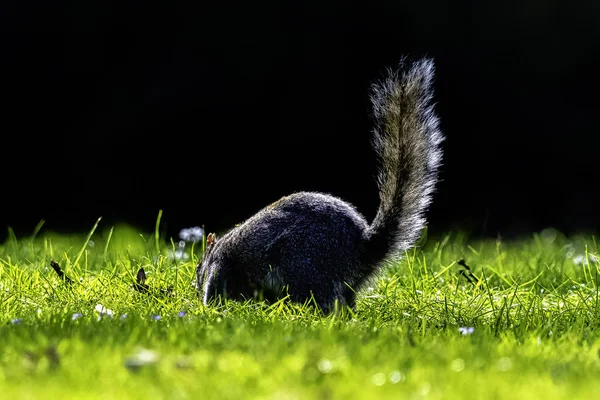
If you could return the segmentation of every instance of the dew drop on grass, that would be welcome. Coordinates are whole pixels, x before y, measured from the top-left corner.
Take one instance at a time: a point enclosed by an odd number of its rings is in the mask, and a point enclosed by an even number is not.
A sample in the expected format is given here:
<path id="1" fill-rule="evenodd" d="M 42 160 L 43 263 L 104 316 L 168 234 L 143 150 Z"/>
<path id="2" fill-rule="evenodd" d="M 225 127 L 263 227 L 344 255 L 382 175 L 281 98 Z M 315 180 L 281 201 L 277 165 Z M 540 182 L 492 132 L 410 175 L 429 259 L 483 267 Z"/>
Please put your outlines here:
<path id="1" fill-rule="evenodd" d="M 465 363 L 463 359 L 459 358 L 457 358 L 451 362 L 451 369 L 454 371 L 459 372 L 463 371 L 465 367 Z"/>
<path id="2" fill-rule="evenodd" d="M 421 396 L 427 396 L 429 393 L 431 389 L 431 385 L 427 382 L 426 382 L 422 384 L 419 389 L 418 392 Z"/>
<path id="3" fill-rule="evenodd" d="M 72 316 L 72 320 L 75 320 L 83 316 L 82 315 L 81 313 L 74 313 Z"/>
<path id="4" fill-rule="evenodd" d="M 405 380 L 405 376 L 404 373 L 401 372 L 396 370 L 397 371 L 392 371 L 389 376 L 389 379 L 392 384 L 396 384 Z"/>
<path id="5" fill-rule="evenodd" d="M 497 362 L 496 366 L 499 371 L 507 371 L 511 369 L 512 369 L 512 362 L 510 358 L 508 357 L 501 357 Z"/>
<path id="6" fill-rule="evenodd" d="M 153 365 L 157 363 L 159 359 L 158 354 L 150 350 L 144 349 L 140 349 L 135 353 L 131 356 L 126 359 L 125 363 L 125 367 L 133 371 L 137 371 L 142 367 Z"/>
<path id="7" fill-rule="evenodd" d="M 317 367 L 318 369 L 321 373 L 326 374 L 330 373 L 333 369 L 333 365 L 331 361 L 327 359 L 322 359 L 318 362 Z"/>
<path id="8" fill-rule="evenodd" d="M 152 364 L 158 361 L 158 355 L 154 352 L 150 350 L 141 349 L 135 356 L 137 359 L 144 363 L 148 364 Z"/>
<path id="9" fill-rule="evenodd" d="M 381 386 L 385 384 L 386 380 L 386 376 L 384 373 L 380 372 L 372 376 L 372 383 L 377 386 Z"/>

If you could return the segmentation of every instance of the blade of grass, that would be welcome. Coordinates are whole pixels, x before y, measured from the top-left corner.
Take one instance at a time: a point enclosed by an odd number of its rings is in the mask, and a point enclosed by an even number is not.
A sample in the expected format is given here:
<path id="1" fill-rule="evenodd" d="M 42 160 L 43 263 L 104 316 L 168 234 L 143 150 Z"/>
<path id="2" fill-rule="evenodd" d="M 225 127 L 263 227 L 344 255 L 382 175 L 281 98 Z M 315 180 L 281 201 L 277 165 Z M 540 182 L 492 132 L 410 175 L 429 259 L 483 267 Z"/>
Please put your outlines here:
<path id="1" fill-rule="evenodd" d="M 87 247 L 92 236 L 99 224 L 102 218 L 100 216 L 88 234 L 84 242 L 75 259 L 71 265 L 76 266 Z"/>
<path id="2" fill-rule="evenodd" d="M 35 227 L 31 237 L 31 240 L 34 240 L 37 236 L 41 229 L 45 223 L 45 221 L 43 218 Z"/>
<path id="3" fill-rule="evenodd" d="M 114 226 L 112 226 L 109 232 L 109 234 L 105 244 L 103 255 L 103 259 L 106 259 L 106 254 L 107 256 L 109 246 L 111 241 L 114 230 Z"/>
<path id="4" fill-rule="evenodd" d="M 160 234 L 159 229 L 163 211 L 161 208 L 158 213 L 158 214 L 155 225 L 155 249 L 157 254 L 160 254 Z"/>

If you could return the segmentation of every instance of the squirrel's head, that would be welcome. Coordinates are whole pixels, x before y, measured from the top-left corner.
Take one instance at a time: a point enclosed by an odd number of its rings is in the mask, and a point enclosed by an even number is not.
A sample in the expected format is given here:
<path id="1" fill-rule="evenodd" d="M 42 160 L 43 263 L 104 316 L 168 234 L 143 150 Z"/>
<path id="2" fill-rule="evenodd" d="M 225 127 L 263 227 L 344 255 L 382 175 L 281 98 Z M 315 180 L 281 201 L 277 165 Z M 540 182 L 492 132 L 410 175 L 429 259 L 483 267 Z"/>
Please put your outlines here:
<path id="1" fill-rule="evenodd" d="M 227 298 L 243 299 L 243 294 L 248 293 L 247 286 L 247 277 L 241 277 L 240 272 L 236 267 L 236 263 L 228 255 L 228 241 L 227 236 L 218 240 L 215 234 L 212 233 L 207 236 L 205 250 L 201 261 L 197 269 L 197 289 L 202 292 L 204 305 L 214 299 L 218 298 L 222 299 Z"/>
<path id="2" fill-rule="evenodd" d="M 215 233 L 210 233 L 206 238 L 205 246 L 202 258 L 197 269 L 197 288 L 204 293 L 204 302 L 206 303 L 209 293 L 215 292 L 219 286 L 217 283 L 221 281 L 223 277 L 222 258 L 219 254 L 219 250 L 216 250 L 217 240 Z"/>
<path id="3" fill-rule="evenodd" d="M 203 290 L 204 283 L 206 282 L 206 276 L 209 272 L 206 266 L 208 263 L 209 257 L 213 249 L 216 242 L 216 237 L 215 233 L 210 233 L 206 238 L 205 245 L 201 260 L 197 267 L 197 279 L 196 286 L 198 290 Z"/>

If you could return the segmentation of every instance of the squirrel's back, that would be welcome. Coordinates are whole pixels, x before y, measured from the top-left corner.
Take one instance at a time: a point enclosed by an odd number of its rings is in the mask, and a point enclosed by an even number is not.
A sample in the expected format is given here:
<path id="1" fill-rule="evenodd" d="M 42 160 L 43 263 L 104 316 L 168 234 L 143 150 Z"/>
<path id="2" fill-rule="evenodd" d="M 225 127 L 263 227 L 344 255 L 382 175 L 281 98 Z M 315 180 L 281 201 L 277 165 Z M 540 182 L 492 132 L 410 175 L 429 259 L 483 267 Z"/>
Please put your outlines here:
<path id="1" fill-rule="evenodd" d="M 217 295 L 239 299 L 250 298 L 262 293 L 267 297 L 278 297 L 285 292 L 295 301 L 302 302 L 312 298 L 327 312 L 336 303 L 354 306 L 356 292 L 375 274 L 386 260 L 399 259 L 401 253 L 413 246 L 425 224 L 424 212 L 431 201 L 441 157 L 440 145 L 442 137 L 431 102 L 432 96 L 433 63 L 429 60 L 421 60 L 409 65 L 402 62 L 397 70 L 390 70 L 385 80 L 372 86 L 373 116 L 375 120 L 373 143 L 380 165 L 378 180 L 380 192 L 380 205 L 374 220 L 370 225 L 353 206 L 338 198 L 320 193 L 302 192 L 286 196 L 262 210 L 218 239 L 210 235 L 203 259 L 197 270 L 197 287 L 203 294 L 205 304 Z"/>

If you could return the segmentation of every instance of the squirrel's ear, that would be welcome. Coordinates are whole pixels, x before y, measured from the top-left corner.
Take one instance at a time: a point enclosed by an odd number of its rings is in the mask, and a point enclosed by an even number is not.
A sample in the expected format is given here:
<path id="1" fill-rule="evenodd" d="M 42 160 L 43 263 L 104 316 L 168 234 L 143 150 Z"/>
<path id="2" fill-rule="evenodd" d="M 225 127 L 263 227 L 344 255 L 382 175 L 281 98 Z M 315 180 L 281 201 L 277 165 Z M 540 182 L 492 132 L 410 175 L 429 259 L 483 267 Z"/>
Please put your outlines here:
<path id="1" fill-rule="evenodd" d="M 207 237 L 206 242 L 206 246 L 208 247 L 212 245 L 216 242 L 216 238 L 215 233 L 210 233 Z"/>

